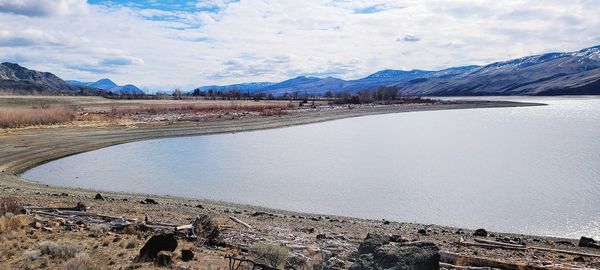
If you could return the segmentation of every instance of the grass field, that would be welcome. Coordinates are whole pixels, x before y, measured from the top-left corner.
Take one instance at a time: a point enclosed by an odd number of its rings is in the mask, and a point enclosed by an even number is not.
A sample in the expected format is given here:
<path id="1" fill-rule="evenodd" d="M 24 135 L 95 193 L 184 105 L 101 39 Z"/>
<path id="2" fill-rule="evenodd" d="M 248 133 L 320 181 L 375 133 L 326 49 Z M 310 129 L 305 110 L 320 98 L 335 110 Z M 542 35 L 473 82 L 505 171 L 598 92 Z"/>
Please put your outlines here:
<path id="1" fill-rule="evenodd" d="M 76 121 L 88 121 L 137 120 L 141 119 L 148 121 L 170 119 L 180 120 L 179 116 L 186 114 L 186 119 L 220 117 L 226 115 L 251 113 L 266 116 L 279 115 L 299 107 L 299 101 L 276 100 L 270 101 L 236 100 L 178 100 L 170 99 L 148 100 L 114 100 L 101 97 L 41 96 L 0 96 L 0 128 L 18 128 L 22 127 L 69 123 Z"/>

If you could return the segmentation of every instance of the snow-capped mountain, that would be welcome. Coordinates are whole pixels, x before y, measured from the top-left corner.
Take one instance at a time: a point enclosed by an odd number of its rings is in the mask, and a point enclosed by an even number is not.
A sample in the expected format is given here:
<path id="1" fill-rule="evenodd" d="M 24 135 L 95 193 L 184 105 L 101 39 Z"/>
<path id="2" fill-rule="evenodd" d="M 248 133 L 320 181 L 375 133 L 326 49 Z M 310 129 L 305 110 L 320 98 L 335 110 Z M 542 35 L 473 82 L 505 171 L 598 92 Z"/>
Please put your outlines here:
<path id="1" fill-rule="evenodd" d="M 107 78 L 103 78 L 95 82 L 85 82 L 73 80 L 68 80 L 67 83 L 71 85 L 78 86 L 87 86 L 96 88 L 104 90 L 108 93 L 111 93 L 120 95 L 124 94 L 137 95 L 141 95 L 145 93 L 142 90 L 135 86 L 131 84 L 120 86 L 115 83 L 111 80 Z"/>
<path id="2" fill-rule="evenodd" d="M 360 79 L 352 80 L 344 80 L 332 77 L 322 78 L 301 76 L 278 83 L 253 88 L 251 92 L 262 92 L 277 95 L 296 92 L 317 95 L 330 91 L 335 92 L 345 91 L 352 92 L 374 90 L 382 86 L 396 86 L 401 88 L 401 93 L 413 95 L 546 95 L 569 94 L 600 94 L 600 45 L 573 52 L 540 54 L 506 61 L 492 63 L 484 66 L 469 66 L 453 67 L 437 71 L 417 70 L 382 70 Z M 221 86 L 232 90 L 237 85 Z"/>

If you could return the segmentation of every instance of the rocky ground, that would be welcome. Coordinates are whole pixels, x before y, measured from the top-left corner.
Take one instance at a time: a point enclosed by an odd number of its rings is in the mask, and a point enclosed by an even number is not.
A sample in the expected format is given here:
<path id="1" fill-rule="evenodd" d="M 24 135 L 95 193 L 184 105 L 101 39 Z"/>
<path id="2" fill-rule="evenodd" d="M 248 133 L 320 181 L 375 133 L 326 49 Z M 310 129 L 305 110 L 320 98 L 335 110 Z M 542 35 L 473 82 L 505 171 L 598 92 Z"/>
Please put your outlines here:
<path id="1" fill-rule="evenodd" d="M 153 125 L 86 127 L 65 127 L 7 130 L 0 136 L 0 166 L 3 171 L 0 176 L 0 218 L 0 269 L 150 269 L 166 264 L 175 269 L 236 269 L 235 264 L 282 268 L 309 269 L 375 269 L 400 268 L 419 261 L 425 265 L 432 260 L 442 260 L 442 268 L 451 268 L 455 265 L 486 266 L 505 269 L 600 268 L 600 250 L 594 242 L 586 242 L 586 247 L 578 247 L 579 240 L 470 230 L 433 225 L 415 224 L 300 213 L 220 202 L 172 197 L 122 193 L 53 187 L 26 181 L 14 175 L 42 162 L 67 155 L 120 143 L 153 138 L 251 130 L 374 114 L 406 111 L 511 106 L 524 104 L 479 102 L 462 104 L 408 105 L 313 111 L 267 117 L 259 116 L 230 120 Z M 156 242 L 152 236 L 163 235 L 160 242 L 168 252 L 152 255 L 150 260 L 141 259 L 140 252 L 148 254 L 147 242 Z M 25 215 L 5 214 L 12 204 L 28 209 Z M 86 212 L 69 210 L 78 204 L 85 205 Z"/>

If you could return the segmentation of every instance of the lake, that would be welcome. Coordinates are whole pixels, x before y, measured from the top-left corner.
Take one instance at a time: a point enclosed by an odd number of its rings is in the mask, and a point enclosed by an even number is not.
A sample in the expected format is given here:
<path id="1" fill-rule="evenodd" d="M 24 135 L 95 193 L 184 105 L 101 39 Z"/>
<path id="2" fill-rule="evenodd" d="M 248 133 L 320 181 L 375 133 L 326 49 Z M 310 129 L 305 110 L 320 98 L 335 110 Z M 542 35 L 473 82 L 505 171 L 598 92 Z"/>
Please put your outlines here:
<path id="1" fill-rule="evenodd" d="M 361 117 L 285 128 L 229 134 L 150 140 L 119 145 L 63 158 L 32 169 L 24 173 L 24 178 L 52 185 L 211 199 L 297 211 L 399 221 L 437 224 L 509 232 L 579 238 L 583 235 L 600 239 L 600 97 L 487 97 L 493 99 L 541 102 L 549 106 L 457 110 L 402 113 Z"/>

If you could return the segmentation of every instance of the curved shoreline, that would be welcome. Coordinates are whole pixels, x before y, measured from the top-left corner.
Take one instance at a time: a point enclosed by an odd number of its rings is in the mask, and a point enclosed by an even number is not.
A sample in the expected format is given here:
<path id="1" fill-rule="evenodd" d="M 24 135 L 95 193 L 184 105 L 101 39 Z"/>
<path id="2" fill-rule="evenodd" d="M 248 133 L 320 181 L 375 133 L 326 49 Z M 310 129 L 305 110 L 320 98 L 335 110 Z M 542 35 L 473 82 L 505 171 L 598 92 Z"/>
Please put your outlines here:
<path id="1" fill-rule="evenodd" d="M 535 106 L 546 105 L 541 103 L 533 103 L 502 101 L 469 101 L 457 103 L 424 105 L 394 105 L 326 111 L 293 112 L 281 116 L 259 117 L 237 120 L 224 120 L 204 122 L 186 122 L 169 125 L 160 125 L 152 124 L 133 127 L 126 127 L 118 126 L 90 128 L 65 127 L 28 129 L 19 130 L 12 134 L 5 134 L 0 137 L 0 144 L 7 146 L 0 150 L 0 168 L 2 172 L 18 175 L 38 165 L 67 156 L 120 144 L 144 140 L 177 137 L 207 135 L 235 132 L 242 132 L 302 125 L 349 118 L 381 114 L 426 111 L 512 107 Z M 20 136 L 25 138 L 21 140 L 14 139 Z"/>
<path id="2" fill-rule="evenodd" d="M 358 218 L 334 215 L 305 213 L 236 203 L 182 197 L 111 191 L 101 192 L 103 199 L 95 199 L 98 190 L 52 186 L 23 179 L 18 173 L 42 163 L 66 156 L 114 145 L 142 140 L 184 136 L 190 136 L 249 131 L 282 127 L 379 114 L 421 111 L 529 106 L 546 105 L 541 103 L 491 102 L 474 101 L 462 103 L 427 105 L 363 107 L 350 110 L 294 112 L 282 116 L 268 117 L 259 117 L 237 120 L 222 120 L 197 123 L 179 123 L 175 125 L 142 125 L 133 127 L 119 126 L 82 128 L 71 127 L 26 129 L 0 134 L 0 144 L 7 147 L 0 149 L 0 188 L 3 196 L 14 196 L 24 204 L 42 207 L 70 207 L 81 201 L 94 213 L 110 216 L 141 220 L 146 216 L 155 221 L 177 224 L 189 224 L 190 218 L 202 214 L 213 214 L 223 218 L 234 217 L 253 225 L 252 231 L 240 230 L 238 237 L 254 233 L 263 240 L 283 245 L 319 247 L 328 240 L 319 237 L 343 237 L 335 240 L 340 251 L 339 256 L 348 264 L 353 252 L 368 232 L 400 235 L 409 239 L 434 242 L 440 249 L 469 257 L 474 254 L 493 261 L 508 262 L 524 265 L 540 264 L 531 258 L 539 256 L 535 249 L 514 251 L 490 250 L 484 247 L 461 245 L 463 240 L 474 241 L 473 229 L 461 229 L 454 227 Z M 576 240 L 556 237 L 493 232 L 491 236 L 522 240 L 536 246 L 597 254 L 598 259 L 586 259 L 586 265 L 600 263 L 600 255 L 597 251 L 576 247 Z M 86 246 L 87 231 L 65 231 L 61 230 L 60 239 Z M 138 249 L 121 249 L 122 253 L 116 264 L 127 265 L 136 254 Z M 231 251 L 226 249 L 219 251 L 208 251 L 203 255 L 214 261 L 222 260 Z M 558 262 L 566 258 L 558 253 L 545 253 L 545 260 Z M 158 201 L 157 205 L 141 204 L 147 197 Z M 97 255 L 96 247 L 87 247 L 87 251 Z M 227 226 L 234 227 L 240 224 L 228 222 Z M 92 241 L 91 246 L 97 246 L 97 241 Z M 555 243 L 573 243 L 567 246 Z M 571 261 L 575 256 L 567 255 Z M 293 234 L 293 241 L 288 237 Z M 198 262 L 205 267 L 205 262 Z M 205 252 L 200 248 L 197 252 Z"/>

